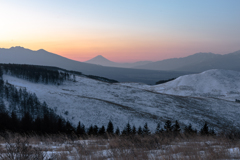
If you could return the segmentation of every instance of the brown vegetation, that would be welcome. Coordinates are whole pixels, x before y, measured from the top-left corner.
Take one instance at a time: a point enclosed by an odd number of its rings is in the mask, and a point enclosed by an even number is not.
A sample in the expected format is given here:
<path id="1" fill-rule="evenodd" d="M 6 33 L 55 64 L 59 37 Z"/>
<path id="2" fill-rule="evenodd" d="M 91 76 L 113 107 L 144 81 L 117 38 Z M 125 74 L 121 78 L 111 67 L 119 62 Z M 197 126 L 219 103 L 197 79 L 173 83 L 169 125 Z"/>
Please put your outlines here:
<path id="1" fill-rule="evenodd" d="M 197 159 L 233 159 L 240 158 L 240 151 L 239 153 L 240 144 L 237 139 L 230 139 L 223 136 L 211 136 L 189 135 L 184 134 L 172 135 L 157 134 L 141 136 L 115 136 L 105 135 L 105 137 L 90 137 L 86 139 L 77 138 L 77 136 L 56 135 L 34 136 L 35 135 L 29 136 L 13 134 L 7 134 L 9 135 L 0 138 L 1 145 L 0 146 L 0 159 L 5 160 L 29 160 L 36 159 L 40 160 L 47 159 L 61 160 L 70 158 L 79 160 L 84 159 L 98 160 L 110 158 L 110 159 L 125 160 L 130 159 L 143 160 L 147 159 L 156 160 L 160 159 L 166 160 L 177 159 L 181 160 L 190 159 L 188 160 Z"/>

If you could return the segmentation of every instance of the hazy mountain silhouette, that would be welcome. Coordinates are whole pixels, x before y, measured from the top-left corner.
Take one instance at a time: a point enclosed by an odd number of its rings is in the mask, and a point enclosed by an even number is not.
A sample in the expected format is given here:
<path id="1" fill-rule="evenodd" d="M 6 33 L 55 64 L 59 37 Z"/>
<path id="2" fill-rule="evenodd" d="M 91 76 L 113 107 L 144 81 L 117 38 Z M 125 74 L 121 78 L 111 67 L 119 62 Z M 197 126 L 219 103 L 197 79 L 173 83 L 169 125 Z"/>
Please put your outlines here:
<path id="1" fill-rule="evenodd" d="M 196 53 L 196 54 L 181 58 L 176 58 L 168 59 L 151 63 L 144 65 L 133 67 L 136 68 L 140 69 L 161 70 L 166 70 L 171 71 L 169 70 L 182 71 L 201 72 L 206 70 L 213 69 L 222 69 L 235 70 L 239 71 L 240 69 L 240 51 L 223 55 L 210 53 Z"/>
<path id="2" fill-rule="evenodd" d="M 87 61 L 84 61 L 87 63 L 99 65 L 106 66 L 114 67 L 127 68 L 131 68 L 136 66 L 143 65 L 150 63 L 152 63 L 152 61 L 142 61 L 131 63 L 117 63 L 109 60 L 101 55 L 99 55 Z"/>
<path id="3" fill-rule="evenodd" d="M 164 79 L 167 79 L 176 77 L 187 74 L 189 73 L 184 72 L 180 72 L 170 71 L 172 72 L 164 71 L 155 71 L 149 70 L 133 69 L 117 68 L 111 67 L 107 67 L 76 61 L 51 53 L 41 49 L 37 51 L 33 51 L 22 47 L 13 47 L 9 49 L 0 48 L 0 63 L 4 63 L 27 64 L 38 65 L 49 66 L 53 66 L 69 70 L 79 71 L 85 74 L 92 75 L 100 76 L 116 80 L 122 82 L 141 82 L 149 84 L 153 84 L 157 81 Z"/>
<path id="4" fill-rule="evenodd" d="M 99 55 L 87 61 L 84 61 L 87 63 L 99 65 L 106 66 L 110 66 L 115 67 L 119 64 L 114 62 L 113 62 L 107 59 L 101 55 Z"/>

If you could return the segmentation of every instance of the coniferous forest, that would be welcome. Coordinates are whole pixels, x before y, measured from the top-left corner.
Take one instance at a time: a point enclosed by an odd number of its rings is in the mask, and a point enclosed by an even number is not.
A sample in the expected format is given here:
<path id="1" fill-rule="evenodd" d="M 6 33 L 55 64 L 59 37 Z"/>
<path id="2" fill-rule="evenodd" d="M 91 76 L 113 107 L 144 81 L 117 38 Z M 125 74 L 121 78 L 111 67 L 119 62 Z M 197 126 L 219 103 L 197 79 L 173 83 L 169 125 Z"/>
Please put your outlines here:
<path id="1" fill-rule="evenodd" d="M 61 84 L 63 81 L 71 79 L 72 75 L 66 72 L 61 72 L 57 70 L 49 69 L 39 66 L 20 64 L 1 64 L 2 71 L 5 75 L 6 74 L 20 78 L 33 82 L 37 83 L 54 84 Z"/>

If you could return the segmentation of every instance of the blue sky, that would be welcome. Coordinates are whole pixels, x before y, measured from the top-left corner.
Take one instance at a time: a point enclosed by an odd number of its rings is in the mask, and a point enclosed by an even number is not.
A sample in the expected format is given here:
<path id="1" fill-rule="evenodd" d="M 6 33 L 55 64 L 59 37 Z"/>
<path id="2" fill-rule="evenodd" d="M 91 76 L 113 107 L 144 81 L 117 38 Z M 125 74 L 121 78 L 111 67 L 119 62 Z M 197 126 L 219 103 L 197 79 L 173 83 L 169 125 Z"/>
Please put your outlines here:
<path id="1" fill-rule="evenodd" d="M 32 49 L 36 49 L 43 48 L 52 52 L 59 54 L 78 60 L 84 60 L 100 54 L 111 58 L 116 61 L 128 61 L 162 59 L 174 57 L 180 57 L 200 52 L 229 53 L 240 49 L 240 17 L 239 0 L 203 0 L 199 1 L 191 0 L 108 0 L 53 0 L 49 1 L 45 0 L 38 1 L 34 0 L 0 0 L 0 18 L 2 22 L 0 25 L 0 47 L 8 47 L 16 45 L 20 45 Z"/>

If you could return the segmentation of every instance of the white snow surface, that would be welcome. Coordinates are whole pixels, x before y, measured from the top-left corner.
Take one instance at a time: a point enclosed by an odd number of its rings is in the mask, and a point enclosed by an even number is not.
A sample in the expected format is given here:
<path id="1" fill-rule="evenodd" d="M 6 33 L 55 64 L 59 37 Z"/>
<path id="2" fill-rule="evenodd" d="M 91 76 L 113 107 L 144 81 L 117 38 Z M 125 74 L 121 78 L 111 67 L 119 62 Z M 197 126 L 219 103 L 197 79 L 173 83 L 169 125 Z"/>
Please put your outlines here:
<path id="1" fill-rule="evenodd" d="M 136 83 L 122 83 L 122 85 L 130 86 L 147 90 L 155 92 L 168 94 L 175 95 L 185 96 L 204 97 L 211 97 L 235 101 L 235 99 L 240 99 L 240 72 L 228 70 L 213 69 L 201 73 L 199 74 L 194 74 L 182 76 L 172 81 L 162 84 L 151 86 L 147 85 L 143 85 Z"/>
<path id="2" fill-rule="evenodd" d="M 205 121 L 209 122 L 216 129 L 232 125 L 237 127 L 240 126 L 240 103 L 233 102 L 219 99 L 211 98 L 185 97 L 158 93 L 139 88 L 129 87 L 122 84 L 111 84 L 79 76 L 76 76 L 76 82 L 68 81 L 61 85 L 47 85 L 40 83 L 33 83 L 22 79 L 7 75 L 2 78 L 17 87 L 25 87 L 28 91 L 36 94 L 42 103 L 45 100 L 49 107 L 53 109 L 60 115 L 67 119 L 75 125 L 80 121 L 87 127 L 91 125 L 107 125 L 108 121 L 111 120 L 116 128 L 117 126 L 122 130 L 128 122 L 132 125 L 139 126 L 143 126 L 147 122 L 150 129 L 154 131 L 158 122 L 160 122 L 162 128 L 166 120 L 179 121 L 181 126 L 191 123 L 193 127 L 199 129 L 203 125 Z M 157 85 L 156 88 L 160 88 Z"/>

